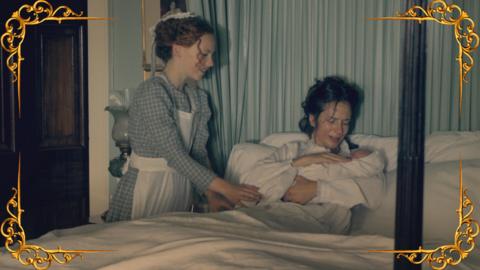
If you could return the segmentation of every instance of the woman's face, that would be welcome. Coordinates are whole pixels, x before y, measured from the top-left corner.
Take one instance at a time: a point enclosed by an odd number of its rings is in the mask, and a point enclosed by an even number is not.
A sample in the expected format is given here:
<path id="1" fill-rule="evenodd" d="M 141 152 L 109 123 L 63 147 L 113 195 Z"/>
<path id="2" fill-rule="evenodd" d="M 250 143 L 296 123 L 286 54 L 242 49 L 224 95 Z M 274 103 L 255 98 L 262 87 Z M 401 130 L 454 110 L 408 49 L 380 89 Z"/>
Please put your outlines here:
<path id="1" fill-rule="evenodd" d="M 345 102 L 331 102 L 326 104 L 324 109 L 316 120 L 315 116 L 311 114 L 309 118 L 310 125 L 315 128 L 311 136 L 316 144 L 332 150 L 337 148 L 344 139 L 348 131 L 351 118 L 351 107 L 349 103 Z"/>
<path id="2" fill-rule="evenodd" d="M 214 65 L 212 56 L 215 50 L 215 42 L 213 34 L 204 34 L 199 40 L 192 45 L 188 47 L 184 47 L 181 56 L 182 65 L 184 68 L 185 74 L 187 78 L 197 81 L 202 79 L 207 70 Z"/>

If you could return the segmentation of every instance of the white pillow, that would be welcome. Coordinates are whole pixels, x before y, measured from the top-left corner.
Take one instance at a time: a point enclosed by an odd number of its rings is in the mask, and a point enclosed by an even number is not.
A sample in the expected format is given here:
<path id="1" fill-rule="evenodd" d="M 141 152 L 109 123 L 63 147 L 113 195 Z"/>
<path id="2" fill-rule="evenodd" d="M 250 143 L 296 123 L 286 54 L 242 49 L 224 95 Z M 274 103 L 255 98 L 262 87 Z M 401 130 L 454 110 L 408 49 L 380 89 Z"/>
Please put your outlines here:
<path id="1" fill-rule="evenodd" d="M 470 132 L 447 132 L 436 132 L 425 138 L 425 156 L 424 161 L 427 163 L 434 163 L 448 161 L 459 160 L 480 159 L 480 131 Z M 363 148 L 374 150 L 378 150 L 382 154 L 383 154 L 387 162 L 386 171 L 388 172 L 396 169 L 397 165 L 397 161 L 398 137 L 384 137 L 373 135 L 368 135 L 356 134 L 350 136 L 351 140 Z"/>
<path id="2" fill-rule="evenodd" d="M 242 143 L 234 146 L 231 152 L 229 157 L 225 174 L 225 179 L 231 182 L 235 183 L 239 183 L 239 176 L 249 171 L 255 163 L 267 157 L 273 153 L 277 148 L 273 146 L 262 144 Z"/>
<path id="3" fill-rule="evenodd" d="M 287 133 L 275 133 L 268 136 L 264 138 L 261 142 L 262 144 L 271 145 L 269 146 L 279 147 L 293 141 L 306 141 L 310 138 L 304 133 L 296 132 L 289 132 Z"/>
<path id="4" fill-rule="evenodd" d="M 423 233 L 425 241 L 442 241 L 446 243 L 451 243 L 456 229 L 458 225 L 458 218 L 456 212 L 459 202 L 459 161 L 448 161 L 438 163 L 426 164 L 425 168 L 424 187 L 424 218 Z M 352 234 L 378 234 L 390 237 L 394 236 L 395 211 L 396 195 L 396 175 L 397 171 L 393 171 L 387 174 L 387 191 L 384 200 L 378 209 L 368 210 L 363 207 L 356 207 L 353 212 L 352 223 Z M 475 209 L 473 218 L 479 221 L 479 209 L 480 191 L 478 188 L 480 185 L 480 159 L 463 161 L 463 182 L 464 188 L 474 204 Z"/>
<path id="5" fill-rule="evenodd" d="M 255 163 L 269 156 L 279 147 L 293 141 L 304 141 L 308 140 L 308 136 L 306 134 L 298 132 L 291 132 L 289 133 L 274 133 L 264 138 L 259 144 L 245 143 L 238 144 L 233 147 L 229 157 L 225 173 L 225 179 L 234 183 L 239 183 L 240 176 L 250 170 Z"/>
<path id="6" fill-rule="evenodd" d="M 425 154 L 425 162 L 435 163 L 438 162 L 456 160 L 480 159 L 480 131 L 473 132 L 435 132 L 426 139 Z"/>

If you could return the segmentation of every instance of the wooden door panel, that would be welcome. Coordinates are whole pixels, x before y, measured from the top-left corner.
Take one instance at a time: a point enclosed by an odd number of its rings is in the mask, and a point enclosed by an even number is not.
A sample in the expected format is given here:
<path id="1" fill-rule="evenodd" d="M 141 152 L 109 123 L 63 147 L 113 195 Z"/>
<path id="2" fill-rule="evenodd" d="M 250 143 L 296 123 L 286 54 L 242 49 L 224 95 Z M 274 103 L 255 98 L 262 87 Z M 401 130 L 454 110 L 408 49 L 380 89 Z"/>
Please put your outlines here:
<path id="1" fill-rule="evenodd" d="M 88 148 L 87 61 L 86 35 L 87 21 L 65 21 L 60 24 L 56 22 L 45 22 L 39 25 L 27 26 L 27 34 L 22 46 L 22 54 L 25 59 L 22 63 L 22 116 L 18 119 L 16 103 L 16 89 L 12 89 L 9 73 L 2 61 L 0 105 L 0 163 L 4 173 L 0 177 L 0 218 L 5 219 L 4 204 L 12 197 L 11 187 L 16 186 L 17 161 L 20 152 L 22 156 L 22 207 L 24 211 L 22 222 L 28 238 L 35 238 L 52 229 L 77 226 L 88 222 Z M 77 11 L 83 10 L 86 17 L 86 0 L 64 1 L 52 0 L 52 6 L 66 5 Z M 9 1 L 0 11 L 2 25 L 20 5 L 14 1 Z M 3 62 L 6 55 L 2 55 Z"/>
<path id="2" fill-rule="evenodd" d="M 58 27 L 47 27 L 40 35 L 40 45 L 41 47 L 40 62 L 46 72 L 41 74 L 41 88 L 39 100 L 41 100 L 38 120 L 40 132 L 39 144 L 40 148 L 85 147 L 85 138 L 84 113 L 83 98 L 84 91 L 83 86 L 80 82 L 82 75 L 82 62 L 77 61 L 81 57 L 80 44 L 81 34 L 84 29 L 73 29 L 68 26 L 62 26 L 61 34 L 58 33 Z"/>
<path id="3" fill-rule="evenodd" d="M 26 185 L 24 185 L 24 202 L 25 212 L 24 217 L 25 223 L 25 227 L 28 237 L 32 238 L 42 234 L 49 230 L 59 228 L 66 228 L 80 225 L 88 222 L 88 184 L 85 180 L 88 176 L 88 170 L 82 150 L 62 149 L 64 150 L 45 150 L 30 154 L 25 158 L 23 163 L 30 169 L 22 179 Z"/>
<path id="4" fill-rule="evenodd" d="M 66 22 L 59 25 L 55 23 L 40 25 L 31 30 L 31 39 L 26 42 L 31 60 L 25 59 L 25 73 L 33 75 L 24 84 L 24 91 L 22 119 L 22 155 L 26 155 L 24 163 L 28 171 L 25 175 L 25 227 L 30 238 L 38 236 L 52 229 L 76 226 L 88 222 L 88 159 L 86 91 L 87 80 L 85 76 L 86 58 L 86 49 L 83 42 L 85 25 L 79 22 Z"/>

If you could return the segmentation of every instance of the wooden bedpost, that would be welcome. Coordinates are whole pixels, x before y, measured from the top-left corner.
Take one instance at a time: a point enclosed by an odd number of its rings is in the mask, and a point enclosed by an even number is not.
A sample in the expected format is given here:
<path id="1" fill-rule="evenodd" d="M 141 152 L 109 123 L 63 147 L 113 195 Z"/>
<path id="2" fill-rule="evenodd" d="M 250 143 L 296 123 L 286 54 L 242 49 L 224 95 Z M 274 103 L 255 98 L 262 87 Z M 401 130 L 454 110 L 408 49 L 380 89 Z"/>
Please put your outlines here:
<path id="1" fill-rule="evenodd" d="M 425 98 L 425 80 L 426 46 L 425 42 L 426 38 L 425 23 L 420 24 L 414 21 L 406 21 L 404 31 L 403 56 L 401 80 L 399 127 L 398 163 L 397 178 L 396 209 L 395 236 L 395 250 L 405 250 L 418 249 L 422 244 L 423 208 L 424 172 L 425 110 L 426 105 Z M 394 270 L 421 269 L 421 265 L 415 265 L 402 258 L 394 260 Z M 405 10 L 415 5 L 426 7 L 426 0 L 405 0 Z"/>

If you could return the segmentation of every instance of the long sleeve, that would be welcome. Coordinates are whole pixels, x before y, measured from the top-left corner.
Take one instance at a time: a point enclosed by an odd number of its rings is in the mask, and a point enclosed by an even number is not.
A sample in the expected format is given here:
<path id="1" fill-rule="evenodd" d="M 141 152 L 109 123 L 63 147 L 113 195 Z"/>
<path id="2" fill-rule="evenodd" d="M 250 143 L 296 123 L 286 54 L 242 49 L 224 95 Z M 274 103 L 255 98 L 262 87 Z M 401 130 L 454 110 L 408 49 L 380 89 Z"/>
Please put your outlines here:
<path id="1" fill-rule="evenodd" d="M 292 159 L 297 156 L 299 147 L 299 142 L 293 142 L 285 145 L 281 147 L 268 157 L 257 163 L 251 171 L 241 176 L 240 177 L 240 183 L 253 185 L 258 187 L 263 197 L 261 203 L 265 203 L 280 200 L 288 189 L 292 184 L 297 174 L 297 169 L 291 166 Z"/>
<path id="2" fill-rule="evenodd" d="M 309 202 L 311 203 L 335 203 L 350 208 L 356 205 L 361 204 L 369 208 L 375 208 L 379 206 L 385 189 L 385 176 L 383 172 L 378 173 L 368 177 L 356 177 L 352 178 L 336 179 L 333 181 L 325 181 L 321 180 L 317 182 L 317 196 Z"/>
<path id="3" fill-rule="evenodd" d="M 310 180 L 317 181 L 317 195 L 308 203 L 335 203 L 350 208 L 356 205 L 361 204 L 369 208 L 376 208 L 380 203 L 385 187 L 385 177 L 383 171 L 385 164 L 385 160 L 379 152 L 375 151 L 368 156 L 343 163 L 325 164 L 314 164 L 298 170 L 299 174 Z"/>
<path id="4" fill-rule="evenodd" d="M 368 177 L 383 171 L 386 162 L 379 152 L 375 151 L 367 156 L 359 159 L 355 159 L 348 162 L 316 164 L 313 164 L 299 169 L 298 174 L 310 180 L 319 181 L 317 180 L 333 181 L 338 178 Z"/>
<path id="5" fill-rule="evenodd" d="M 133 150 L 140 156 L 153 157 L 161 157 L 166 159 L 169 166 L 173 168 L 178 172 L 188 178 L 196 187 L 199 192 L 204 192 L 207 188 L 215 176 L 214 173 L 193 159 L 187 152 L 178 126 L 174 116 L 173 102 L 175 102 L 167 92 L 169 90 L 161 78 L 153 78 L 140 86 L 130 109 L 130 122 L 129 131 L 131 134 L 131 141 Z"/>
<path id="6" fill-rule="evenodd" d="M 209 119 L 210 121 L 211 113 L 208 101 L 208 94 L 202 90 L 197 89 L 193 91 L 199 91 L 198 97 L 199 97 L 198 103 L 199 103 L 198 119 L 197 126 L 198 124 L 198 129 L 194 138 L 191 153 L 191 155 L 194 159 L 205 167 L 209 168 L 209 159 L 207 150 L 206 145 L 209 137 L 208 124 Z"/>

